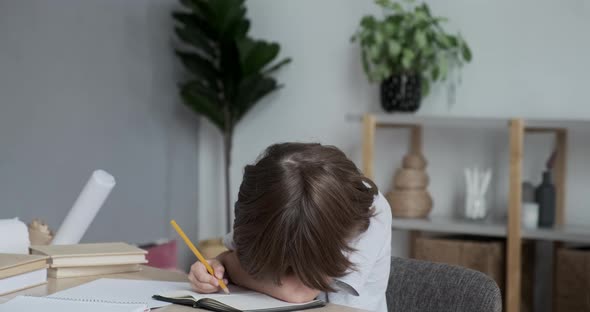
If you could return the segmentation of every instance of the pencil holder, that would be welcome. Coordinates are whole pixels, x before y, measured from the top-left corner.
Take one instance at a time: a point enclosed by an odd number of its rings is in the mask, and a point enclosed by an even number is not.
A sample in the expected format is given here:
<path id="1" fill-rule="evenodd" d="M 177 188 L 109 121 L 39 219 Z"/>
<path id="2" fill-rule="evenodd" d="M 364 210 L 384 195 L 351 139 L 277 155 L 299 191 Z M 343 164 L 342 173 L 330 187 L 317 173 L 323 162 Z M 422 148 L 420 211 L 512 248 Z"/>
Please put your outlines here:
<path id="1" fill-rule="evenodd" d="M 488 214 L 488 207 L 486 197 L 487 190 L 489 186 L 491 178 L 491 169 L 484 170 L 476 169 L 478 168 L 472 169 L 466 168 L 465 171 L 466 188 L 465 203 L 465 218 L 472 220 L 482 220 L 486 218 Z"/>

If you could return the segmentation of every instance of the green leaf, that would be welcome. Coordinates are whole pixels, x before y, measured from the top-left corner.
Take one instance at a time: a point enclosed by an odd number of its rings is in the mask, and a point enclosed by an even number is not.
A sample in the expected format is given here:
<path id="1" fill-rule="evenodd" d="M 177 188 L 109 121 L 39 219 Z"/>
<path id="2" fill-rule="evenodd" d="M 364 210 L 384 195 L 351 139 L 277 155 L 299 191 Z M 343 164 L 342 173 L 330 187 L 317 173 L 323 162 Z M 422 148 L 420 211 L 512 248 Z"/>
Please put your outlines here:
<path id="1" fill-rule="evenodd" d="M 373 30 L 376 26 L 376 19 L 372 16 L 364 16 L 361 20 L 360 24 L 362 28 Z"/>
<path id="2" fill-rule="evenodd" d="M 220 40 L 227 41 L 237 38 L 238 33 L 243 33 L 243 21 L 246 20 L 246 8 L 244 4 L 244 0 L 215 0 L 213 1 L 207 1 L 210 12 L 207 16 L 208 21 L 212 27 L 219 36 Z"/>
<path id="3" fill-rule="evenodd" d="M 209 7 L 207 1 L 199 0 L 180 0 L 181 4 L 192 11 L 193 13 L 197 14 L 202 17 L 209 15 L 211 12 Z"/>
<path id="4" fill-rule="evenodd" d="M 243 76 L 247 76 L 260 71 L 267 65 L 274 60 L 280 51 L 280 46 L 276 43 L 271 43 L 260 40 L 255 40 L 248 38 L 244 38 L 238 41 L 238 49 Z"/>
<path id="5" fill-rule="evenodd" d="M 211 40 L 217 39 L 218 35 L 205 19 L 193 13 L 181 12 L 173 12 L 172 16 L 175 21 L 186 28 L 190 31 L 194 30 L 201 32 L 205 36 Z"/>
<path id="6" fill-rule="evenodd" d="M 255 74 L 243 80 L 238 87 L 238 91 L 237 102 L 234 121 L 239 121 L 259 100 L 279 88 L 275 79 L 257 74 Z"/>
<path id="7" fill-rule="evenodd" d="M 436 66 L 435 66 L 432 68 L 431 75 L 433 81 L 437 81 L 439 77 L 440 71 L 439 73 L 439 68 Z M 424 78 L 423 80 L 425 80 Z"/>
<path id="8" fill-rule="evenodd" d="M 465 61 L 470 62 L 472 58 L 472 54 L 470 49 L 466 43 L 464 41 L 463 44 L 461 46 L 462 50 L 462 54 L 463 58 Z"/>
<path id="9" fill-rule="evenodd" d="M 174 31 L 177 37 L 185 43 L 189 45 L 211 58 L 215 55 L 215 44 L 208 38 L 199 30 L 195 29 L 190 29 L 190 30 L 185 27 L 175 27 Z"/>
<path id="10" fill-rule="evenodd" d="M 200 55 L 192 52 L 176 51 L 177 55 L 186 68 L 196 77 L 214 87 L 215 85 L 215 81 L 220 77 L 220 73 L 216 69 L 214 64 L 209 60 L 204 58 Z"/>
<path id="11" fill-rule="evenodd" d="M 419 30 L 418 29 L 415 33 L 415 35 L 414 40 L 419 48 L 423 48 L 427 45 L 427 41 L 425 33 Z"/>
<path id="12" fill-rule="evenodd" d="M 267 75 L 271 74 L 282 67 L 283 66 L 288 64 L 292 61 L 291 58 L 286 58 L 266 69 L 262 72 L 263 75 Z"/>
<path id="13" fill-rule="evenodd" d="M 194 86 L 190 84 L 185 84 L 180 86 L 180 94 L 184 104 L 190 108 L 198 114 L 205 116 L 209 120 L 222 131 L 224 131 L 224 125 L 225 125 L 223 113 L 223 106 L 219 103 L 213 101 L 206 96 L 202 94 L 197 90 L 193 89 Z"/>
<path id="14" fill-rule="evenodd" d="M 446 37 L 449 43 L 450 47 L 457 47 L 458 45 L 458 38 L 456 36 L 450 35 L 446 35 Z"/>
<path id="15" fill-rule="evenodd" d="M 408 49 L 404 49 L 403 51 L 402 60 L 402 65 L 405 70 L 408 70 L 412 68 L 412 63 L 415 57 L 414 52 Z"/>
<path id="16" fill-rule="evenodd" d="M 385 38 L 384 37 L 382 33 L 378 31 L 377 31 L 372 35 L 374 36 L 374 40 L 376 45 L 380 45 L 383 44 Z"/>
<path id="17" fill-rule="evenodd" d="M 367 49 L 361 48 L 361 57 L 363 69 L 370 81 L 371 79 L 370 67 L 369 63 L 371 62 L 369 62 L 366 50 Z"/>
<path id="18" fill-rule="evenodd" d="M 422 98 L 426 97 L 429 94 L 430 90 L 430 82 L 429 80 L 425 78 L 421 78 L 421 88 Z"/>
<path id="19" fill-rule="evenodd" d="M 389 41 L 388 44 L 388 49 L 389 55 L 391 59 L 394 59 L 398 57 L 401 51 L 401 47 L 399 43 L 395 41 Z"/>

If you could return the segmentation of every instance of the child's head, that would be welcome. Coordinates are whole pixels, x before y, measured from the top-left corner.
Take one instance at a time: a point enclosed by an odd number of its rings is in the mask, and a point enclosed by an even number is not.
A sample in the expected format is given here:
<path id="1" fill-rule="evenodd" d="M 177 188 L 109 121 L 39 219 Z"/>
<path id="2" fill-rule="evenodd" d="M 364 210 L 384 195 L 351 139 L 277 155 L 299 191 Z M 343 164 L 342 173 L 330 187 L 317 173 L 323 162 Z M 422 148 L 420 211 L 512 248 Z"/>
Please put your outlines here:
<path id="1" fill-rule="evenodd" d="M 241 266 L 254 277 L 271 279 L 280 284 L 280 277 L 289 274 L 294 274 L 308 287 L 324 291 L 331 290 L 329 278 L 343 277 L 353 267 L 346 254 L 353 250 L 348 243 L 367 229 L 374 211 L 372 205 L 377 189 L 373 182 L 363 176 L 355 165 L 336 147 L 317 144 L 283 143 L 270 146 L 255 164 L 246 166 L 235 209 L 234 239 Z"/>

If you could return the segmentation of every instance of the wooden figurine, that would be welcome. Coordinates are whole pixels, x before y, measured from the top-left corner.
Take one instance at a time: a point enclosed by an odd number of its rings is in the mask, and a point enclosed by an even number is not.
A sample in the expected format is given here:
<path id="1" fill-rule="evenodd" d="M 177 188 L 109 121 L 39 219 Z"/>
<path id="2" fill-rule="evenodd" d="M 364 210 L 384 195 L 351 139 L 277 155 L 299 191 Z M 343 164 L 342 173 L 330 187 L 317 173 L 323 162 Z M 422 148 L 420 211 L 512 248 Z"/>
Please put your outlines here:
<path id="1" fill-rule="evenodd" d="M 38 219 L 34 219 L 28 226 L 29 233 L 29 237 L 31 245 L 49 245 L 53 238 L 53 232 L 49 228 L 47 224 L 42 220 Z"/>
<path id="2" fill-rule="evenodd" d="M 394 178 L 393 189 L 385 195 L 390 204 L 392 211 L 393 217 L 410 218 L 425 218 L 430 212 L 433 205 L 432 199 L 427 189 L 429 182 L 429 178 L 425 170 L 428 163 L 422 154 L 410 154 L 405 156 L 402 163 L 402 168 L 397 169 Z"/>

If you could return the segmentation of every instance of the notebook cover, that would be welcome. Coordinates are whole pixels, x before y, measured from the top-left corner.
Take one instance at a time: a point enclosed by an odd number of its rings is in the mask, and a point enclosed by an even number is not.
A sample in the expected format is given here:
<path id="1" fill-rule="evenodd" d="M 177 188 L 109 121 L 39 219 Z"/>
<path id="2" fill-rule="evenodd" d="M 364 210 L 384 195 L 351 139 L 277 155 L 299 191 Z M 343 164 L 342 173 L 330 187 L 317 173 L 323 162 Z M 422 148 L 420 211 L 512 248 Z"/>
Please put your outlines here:
<path id="1" fill-rule="evenodd" d="M 101 275 L 124 273 L 132 272 L 136 272 L 141 270 L 141 266 L 138 264 L 126 264 L 124 265 L 111 265 L 99 266 L 77 267 L 49 268 L 48 273 L 48 277 L 55 278 L 62 278 L 79 277 Z"/>
<path id="2" fill-rule="evenodd" d="M 119 243 L 102 243 L 84 244 L 62 245 L 41 245 L 31 246 L 30 249 L 32 254 L 38 254 L 50 256 L 52 258 L 86 257 L 91 256 L 102 256 L 147 254 L 147 251 L 125 243 L 117 242 Z"/>
<path id="3" fill-rule="evenodd" d="M 0 254 L 0 279 L 34 271 L 45 268 L 47 268 L 47 257 L 38 255 L 12 254 Z"/>
<path id="4" fill-rule="evenodd" d="M 182 305 L 189 306 L 195 308 L 199 308 L 217 312 L 283 312 L 298 311 L 317 308 L 325 306 L 325 302 L 319 300 L 315 300 L 308 303 L 294 306 L 288 306 L 273 308 L 253 310 L 247 310 L 243 311 L 232 307 L 210 298 L 205 298 L 197 300 L 182 298 L 172 298 L 159 295 L 155 295 L 151 297 L 156 300 Z"/>

